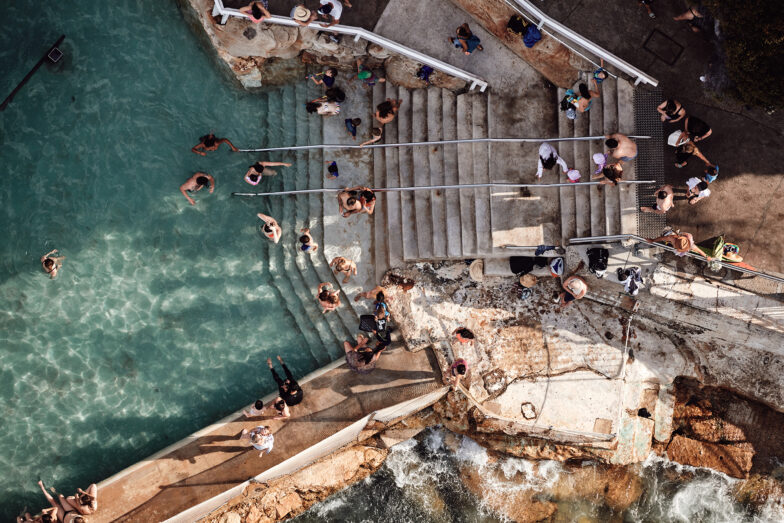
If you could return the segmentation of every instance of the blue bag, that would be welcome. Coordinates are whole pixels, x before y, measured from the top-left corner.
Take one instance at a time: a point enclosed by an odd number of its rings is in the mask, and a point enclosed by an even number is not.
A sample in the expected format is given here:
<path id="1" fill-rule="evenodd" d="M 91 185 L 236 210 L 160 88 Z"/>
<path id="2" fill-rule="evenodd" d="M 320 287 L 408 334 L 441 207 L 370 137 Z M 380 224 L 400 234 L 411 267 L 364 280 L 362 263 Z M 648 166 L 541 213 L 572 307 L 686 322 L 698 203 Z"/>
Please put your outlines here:
<path id="1" fill-rule="evenodd" d="M 541 34 L 539 30 L 535 25 L 532 24 L 527 27 L 524 37 L 523 35 L 523 41 L 527 48 L 531 48 L 542 38 Z"/>

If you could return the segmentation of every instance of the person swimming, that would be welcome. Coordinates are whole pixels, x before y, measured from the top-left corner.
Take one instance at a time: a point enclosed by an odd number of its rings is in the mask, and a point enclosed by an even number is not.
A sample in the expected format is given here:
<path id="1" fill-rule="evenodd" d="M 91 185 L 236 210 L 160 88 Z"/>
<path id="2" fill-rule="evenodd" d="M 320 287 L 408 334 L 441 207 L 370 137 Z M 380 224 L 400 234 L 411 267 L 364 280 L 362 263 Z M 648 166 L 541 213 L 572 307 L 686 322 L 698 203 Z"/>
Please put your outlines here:
<path id="1" fill-rule="evenodd" d="M 237 152 L 238 150 L 227 138 L 217 138 L 212 132 L 199 138 L 199 143 L 192 148 L 192 152 L 206 157 L 206 151 L 213 151 L 217 150 L 220 144 L 225 143 L 229 145 L 232 151 Z"/>
<path id="2" fill-rule="evenodd" d="M 209 193 L 212 194 L 215 186 L 214 178 L 209 174 L 201 172 L 198 172 L 193 175 L 180 186 L 180 192 L 184 195 L 191 205 L 195 205 L 196 203 L 188 193 L 192 193 L 200 190 L 204 187 L 209 186 Z"/>

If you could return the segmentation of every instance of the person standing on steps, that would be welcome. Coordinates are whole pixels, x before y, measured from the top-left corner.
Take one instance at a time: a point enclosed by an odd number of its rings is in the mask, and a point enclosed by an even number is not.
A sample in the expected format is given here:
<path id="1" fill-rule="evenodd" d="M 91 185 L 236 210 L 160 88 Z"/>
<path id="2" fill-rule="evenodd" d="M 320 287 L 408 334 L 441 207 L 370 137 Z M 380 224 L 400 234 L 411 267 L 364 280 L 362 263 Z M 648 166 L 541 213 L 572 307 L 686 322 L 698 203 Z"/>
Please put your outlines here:
<path id="1" fill-rule="evenodd" d="M 337 198 L 339 205 L 339 213 L 345 218 L 350 216 L 353 214 L 361 213 L 364 207 L 360 199 L 361 195 L 357 188 L 346 188 L 338 193 Z"/>
<path id="2" fill-rule="evenodd" d="M 322 308 L 322 313 L 324 314 L 337 309 L 340 305 L 340 290 L 332 290 L 332 284 L 327 282 L 319 284 L 317 291 L 317 298 Z"/>
<path id="3" fill-rule="evenodd" d="M 271 169 L 267 169 L 267 167 L 280 166 L 290 167 L 293 164 L 284 162 L 279 162 L 259 161 L 250 166 L 244 178 L 246 182 L 252 185 L 257 185 L 261 180 L 262 176 L 273 176 L 277 174 L 277 172 Z"/>
<path id="4" fill-rule="evenodd" d="M 674 207 L 674 193 L 672 185 L 668 184 L 657 189 L 656 194 L 656 203 L 649 207 L 647 205 L 640 208 L 641 212 L 648 212 L 662 215 Z"/>
<path id="5" fill-rule="evenodd" d="M 345 275 L 342 283 L 347 283 L 351 275 L 357 275 L 357 266 L 353 261 L 341 256 L 337 256 L 330 262 L 329 267 L 333 270 L 336 275 L 341 273 Z"/>
<path id="6" fill-rule="evenodd" d="M 271 358 L 267 358 L 267 363 L 274 380 L 277 384 L 279 389 L 279 395 L 288 406 L 294 406 L 300 403 L 303 399 L 305 394 L 279 354 L 277 358 L 283 369 L 286 379 L 284 380 L 279 377 L 273 366 Z"/>
<path id="7" fill-rule="evenodd" d="M 302 234 L 299 239 L 300 245 L 299 249 L 304 252 L 312 253 L 318 251 L 318 244 L 314 241 L 309 229 L 310 228 L 302 228 L 300 231 Z"/>
<path id="8" fill-rule="evenodd" d="M 544 169 L 551 170 L 557 163 L 560 167 L 565 175 L 568 171 L 568 167 L 566 162 L 559 156 L 557 151 L 553 146 L 546 142 L 541 144 L 538 153 L 538 164 L 536 177 L 541 179 Z"/>
<path id="9" fill-rule="evenodd" d="M 387 98 L 385 101 L 378 104 L 375 114 L 375 118 L 382 126 L 393 121 L 402 103 L 402 99 L 396 99 Z"/>
<path id="10" fill-rule="evenodd" d="M 623 168 L 622 163 L 607 164 L 602 170 L 601 174 L 595 175 L 591 177 L 591 180 L 598 180 L 600 184 L 617 186 L 623 177 Z"/>
<path id="11" fill-rule="evenodd" d="M 472 33 L 468 24 L 464 23 L 456 29 L 456 37 L 449 37 L 448 40 L 455 48 L 462 49 L 465 55 L 471 55 L 476 50 L 483 51 L 483 48 L 478 37 Z"/>
<path id="12" fill-rule="evenodd" d="M 383 127 L 373 127 L 371 134 L 371 139 L 360 144 L 360 148 L 377 142 L 382 138 L 383 134 Z"/>
<path id="13" fill-rule="evenodd" d="M 218 149 L 220 144 L 225 143 L 229 145 L 232 151 L 237 152 L 238 150 L 227 138 L 218 138 L 212 133 L 208 134 L 199 138 L 200 142 L 192 148 L 192 152 L 193 152 L 202 156 L 206 156 L 206 151 L 214 151 Z"/>
<path id="14" fill-rule="evenodd" d="M 198 172 L 193 175 L 180 186 L 179 190 L 186 198 L 191 205 L 196 205 L 196 201 L 187 193 L 192 193 L 200 190 L 204 187 L 209 186 L 209 192 L 211 195 L 214 191 L 215 184 L 214 179 L 211 175 L 203 172 Z"/>
<path id="15" fill-rule="evenodd" d="M 264 236 L 277 244 L 280 241 L 282 230 L 277 221 L 274 218 L 258 212 L 257 217 L 265 223 L 261 227 L 261 231 Z"/>
<path id="16" fill-rule="evenodd" d="M 611 157 L 624 162 L 630 162 L 636 158 L 638 151 L 636 143 L 627 136 L 620 133 L 615 133 L 607 136 L 606 137 L 605 145 L 608 147 Z"/>

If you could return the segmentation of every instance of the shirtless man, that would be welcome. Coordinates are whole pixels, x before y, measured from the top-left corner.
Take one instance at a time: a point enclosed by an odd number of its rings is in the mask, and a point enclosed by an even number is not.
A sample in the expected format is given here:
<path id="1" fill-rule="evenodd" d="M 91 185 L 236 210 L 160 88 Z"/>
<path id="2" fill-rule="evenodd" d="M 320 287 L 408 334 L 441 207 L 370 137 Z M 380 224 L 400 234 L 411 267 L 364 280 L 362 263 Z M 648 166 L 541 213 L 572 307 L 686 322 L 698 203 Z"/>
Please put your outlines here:
<path id="1" fill-rule="evenodd" d="M 191 205 L 197 204 L 187 192 L 195 192 L 200 190 L 209 184 L 209 193 L 212 194 L 215 186 L 214 178 L 209 174 L 201 172 L 197 172 L 184 183 L 180 187 L 180 192 L 184 195 Z"/>
<path id="2" fill-rule="evenodd" d="M 62 267 L 62 262 L 65 258 L 65 256 L 51 256 L 57 253 L 57 249 L 53 249 L 53 250 L 46 254 L 41 257 L 40 260 L 44 271 L 50 275 L 50 279 L 54 279 L 57 275 L 59 268 Z"/>
<path id="3" fill-rule="evenodd" d="M 341 283 L 347 283 L 351 275 L 357 275 L 357 266 L 353 261 L 341 256 L 336 257 L 330 262 L 329 267 L 332 268 L 335 273 L 336 274 L 342 273 L 346 275 Z"/>
<path id="4" fill-rule="evenodd" d="M 238 149 L 226 138 L 217 138 L 212 132 L 207 135 L 200 137 L 200 142 L 192 148 L 192 152 L 206 157 L 206 151 L 213 151 L 217 150 L 220 144 L 225 143 L 229 145 L 233 152 L 237 152 Z"/>
<path id="5" fill-rule="evenodd" d="M 674 195 L 673 186 L 668 184 L 659 188 L 656 192 L 656 202 L 652 207 L 644 206 L 639 209 L 643 212 L 649 212 L 663 215 L 673 207 L 674 207 Z"/>
<path id="6" fill-rule="evenodd" d="M 279 241 L 281 236 L 282 230 L 281 228 L 275 219 L 262 213 L 258 213 L 257 217 L 263 221 L 265 225 L 261 226 L 261 231 L 265 237 L 277 244 Z"/>
<path id="7" fill-rule="evenodd" d="M 337 197 L 339 205 L 339 211 L 342 217 L 346 217 L 363 211 L 363 206 L 358 193 L 352 189 L 346 188 L 338 193 Z"/>
<path id="8" fill-rule="evenodd" d="M 402 103 L 402 99 L 395 99 L 387 98 L 385 101 L 377 105 L 377 109 L 375 113 L 375 118 L 382 126 L 393 121 Z"/>
<path id="9" fill-rule="evenodd" d="M 635 159 L 638 153 L 638 151 L 636 143 L 626 136 L 620 133 L 615 133 L 606 136 L 605 144 L 608 148 L 613 158 L 617 159 L 624 162 L 629 162 Z"/>

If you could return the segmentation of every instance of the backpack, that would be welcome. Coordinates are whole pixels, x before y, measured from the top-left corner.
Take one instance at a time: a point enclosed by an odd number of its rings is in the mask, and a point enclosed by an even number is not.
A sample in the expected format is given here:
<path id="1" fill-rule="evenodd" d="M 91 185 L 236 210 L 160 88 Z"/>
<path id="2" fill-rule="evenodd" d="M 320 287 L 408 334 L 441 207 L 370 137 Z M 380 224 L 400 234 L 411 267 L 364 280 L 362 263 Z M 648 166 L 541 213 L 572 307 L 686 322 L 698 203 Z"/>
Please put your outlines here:
<path id="1" fill-rule="evenodd" d="M 608 264 L 609 251 L 604 248 L 592 248 L 587 250 L 589 265 L 589 271 L 599 278 L 603 278 L 607 270 Z"/>
<path id="2" fill-rule="evenodd" d="M 522 37 L 525 35 L 526 29 L 529 24 L 523 17 L 518 14 L 511 16 L 507 24 L 507 30 L 514 34 Z"/>
<path id="3" fill-rule="evenodd" d="M 541 40 L 542 36 L 539 30 L 535 25 L 531 24 L 526 29 L 525 35 L 523 37 L 523 41 L 526 47 L 531 48 L 540 40 Z"/>
<path id="4" fill-rule="evenodd" d="M 430 84 L 430 75 L 434 72 L 433 68 L 427 65 L 422 65 L 417 72 L 417 78 L 424 80 L 428 84 Z"/>

